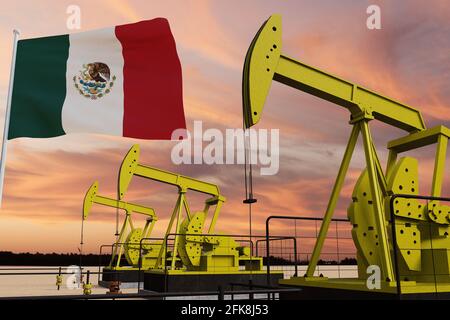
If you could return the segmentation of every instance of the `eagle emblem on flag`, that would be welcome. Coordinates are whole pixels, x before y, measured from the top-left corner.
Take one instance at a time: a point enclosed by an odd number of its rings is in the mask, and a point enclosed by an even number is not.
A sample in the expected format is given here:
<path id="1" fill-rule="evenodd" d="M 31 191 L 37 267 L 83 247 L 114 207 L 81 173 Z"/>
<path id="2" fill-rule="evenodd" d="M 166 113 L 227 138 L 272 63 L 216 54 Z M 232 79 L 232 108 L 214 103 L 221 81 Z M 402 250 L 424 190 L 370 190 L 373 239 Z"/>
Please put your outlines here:
<path id="1" fill-rule="evenodd" d="M 83 69 L 78 73 L 80 74 L 73 77 L 74 85 L 79 92 L 83 96 L 94 100 L 102 97 L 111 92 L 116 76 L 111 77 L 111 73 L 110 69 L 107 64 L 100 62 L 95 62 L 91 63 L 83 64 Z"/>

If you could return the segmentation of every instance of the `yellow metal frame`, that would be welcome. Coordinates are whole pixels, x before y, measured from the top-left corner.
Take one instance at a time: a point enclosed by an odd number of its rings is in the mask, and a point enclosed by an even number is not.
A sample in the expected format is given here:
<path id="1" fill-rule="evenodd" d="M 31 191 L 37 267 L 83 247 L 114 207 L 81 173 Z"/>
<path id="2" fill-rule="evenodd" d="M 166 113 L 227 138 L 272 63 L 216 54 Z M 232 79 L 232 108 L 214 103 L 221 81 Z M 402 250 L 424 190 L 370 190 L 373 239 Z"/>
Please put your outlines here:
<path id="1" fill-rule="evenodd" d="M 119 174 L 118 194 L 120 199 L 124 198 L 133 177 L 135 176 L 175 186 L 178 190 L 178 197 L 165 233 L 165 236 L 154 264 L 149 270 L 154 271 L 161 270 L 169 275 L 190 274 L 218 274 L 223 273 L 230 274 L 243 272 L 239 268 L 240 262 L 244 262 L 246 271 L 257 273 L 263 273 L 262 258 L 258 257 L 252 257 L 249 248 L 240 246 L 231 236 L 215 234 L 215 228 L 220 210 L 226 199 L 221 194 L 217 185 L 149 166 L 145 166 L 139 163 L 140 150 L 138 145 L 134 145 L 127 154 L 122 163 Z M 191 212 L 186 196 L 189 190 L 211 196 L 206 199 L 203 211 Z M 169 237 L 174 239 L 173 249 L 167 254 L 167 249 Z M 209 226 L 207 232 L 203 233 L 206 219 L 210 218 Z"/>
<path id="2" fill-rule="evenodd" d="M 147 237 L 151 234 L 157 219 L 154 209 L 144 206 L 131 203 L 102 196 L 97 194 L 99 185 L 98 181 L 95 181 L 88 190 L 84 198 L 83 209 L 83 220 L 87 220 L 93 204 L 97 204 L 109 207 L 123 210 L 125 213 L 125 217 L 118 237 L 117 237 L 109 266 L 111 268 L 118 269 L 122 268 L 120 264 L 121 258 L 124 251 L 124 245 L 127 235 L 127 231 L 133 232 L 136 229 L 131 218 L 133 213 L 149 216 L 142 231 L 142 237 Z M 138 265 L 133 265 L 130 260 L 129 262 L 134 268 L 138 268 Z M 128 255 L 126 255 L 128 261 Z M 114 261 L 116 261 L 114 266 Z"/>
<path id="3" fill-rule="evenodd" d="M 421 113 L 414 108 L 384 96 L 291 58 L 282 54 L 282 35 L 281 16 L 273 15 L 263 24 L 250 45 L 244 62 L 242 91 L 243 95 L 243 111 L 244 121 L 247 128 L 256 124 L 261 119 L 263 108 L 273 80 L 336 104 L 345 108 L 350 112 L 350 123 L 353 127 L 328 204 L 315 246 L 308 267 L 305 278 L 292 280 L 283 280 L 282 283 L 287 284 L 296 282 L 307 283 L 314 279 L 323 280 L 326 279 L 313 277 L 329 227 L 359 134 L 361 133 L 366 163 L 367 186 L 371 200 L 369 201 L 377 238 L 376 248 L 383 278 L 388 287 L 395 285 L 395 276 L 391 257 L 392 245 L 388 236 L 389 225 L 386 216 L 386 205 L 393 194 L 393 181 L 388 179 L 397 169 L 396 177 L 401 180 L 406 178 L 398 174 L 398 165 L 406 165 L 406 161 L 397 162 L 397 155 L 402 152 L 422 147 L 433 143 L 437 144 L 433 182 L 431 192 L 432 196 L 440 196 L 442 187 L 447 146 L 450 130 L 442 126 L 426 129 Z M 389 155 L 385 174 L 382 170 L 369 128 L 369 122 L 374 119 L 408 132 L 407 136 L 391 141 L 388 145 Z M 446 232 L 446 219 L 450 220 L 450 214 L 447 218 L 437 215 L 436 209 L 427 209 L 431 220 L 440 225 L 439 236 Z M 344 287 L 344 282 L 340 281 L 335 285 Z M 442 208 L 438 204 L 433 203 L 433 207 Z M 406 217 L 410 223 L 413 217 Z M 358 214 L 369 214 L 360 211 Z"/>
<path id="4" fill-rule="evenodd" d="M 166 249 L 168 237 L 171 233 L 175 235 L 174 247 L 172 252 L 171 269 L 175 269 L 176 265 L 181 229 L 181 225 L 183 221 L 183 214 L 184 212 L 186 221 L 190 221 L 193 216 L 190 210 L 186 197 L 186 192 L 190 190 L 212 196 L 205 201 L 205 205 L 203 211 L 205 219 L 208 215 L 210 209 L 214 208 L 208 230 L 208 234 L 213 234 L 219 213 L 223 204 L 227 199 L 220 194 L 218 186 L 210 183 L 160 169 L 139 164 L 140 149 L 138 145 L 134 145 L 129 151 L 125 157 L 120 168 L 118 190 L 119 199 L 123 199 L 134 176 L 135 176 L 175 186 L 178 188 L 178 198 L 165 233 L 165 236 L 158 255 L 154 268 L 166 268 L 166 260 L 164 256 Z"/>
<path id="5" fill-rule="evenodd" d="M 435 162 L 433 176 L 431 195 L 435 197 L 441 196 L 442 185 L 443 181 L 448 141 L 450 137 L 450 129 L 441 125 L 420 132 L 414 133 L 398 139 L 393 140 L 388 143 L 389 154 L 388 169 L 394 164 L 398 154 L 404 152 L 413 150 L 433 144 L 436 144 Z"/>
<path id="6" fill-rule="evenodd" d="M 245 274 L 246 275 L 266 274 L 267 272 L 264 270 L 223 270 L 217 271 L 213 270 L 203 271 L 190 271 L 183 269 L 168 270 L 158 269 L 151 269 L 144 271 L 147 273 L 159 274 L 163 274 L 171 276 L 196 275 L 206 275 L 210 274 L 221 275 L 221 274 L 226 275 L 232 274 L 241 275 Z M 277 270 L 275 271 L 271 271 L 271 274 L 283 274 L 283 270 Z M 255 257 L 251 259 L 263 259 L 261 258 Z"/>
<path id="7" fill-rule="evenodd" d="M 278 282 L 282 285 L 305 287 L 310 287 L 342 290 L 357 291 L 374 292 L 375 290 L 367 288 L 366 280 L 356 279 L 334 279 L 322 277 L 320 278 L 314 278 L 296 277 L 289 279 L 283 279 Z M 402 289 L 402 294 L 417 294 L 440 293 L 446 293 L 450 292 L 450 284 L 439 284 L 437 285 L 433 282 L 423 283 L 419 283 L 408 281 L 401 281 L 400 285 Z M 397 282 L 383 282 L 380 283 L 381 287 L 375 292 L 392 294 L 394 295 L 398 293 L 397 288 Z"/>
<path id="8" fill-rule="evenodd" d="M 369 90 L 291 58 L 285 56 L 281 54 L 282 45 L 281 32 L 282 28 L 280 15 L 272 15 L 263 25 L 252 42 L 246 56 L 243 77 L 243 97 L 244 119 L 247 127 L 251 127 L 260 120 L 265 101 L 273 80 L 303 91 L 346 108 L 351 112 L 352 120 L 357 121 L 362 118 L 374 118 L 388 124 L 410 132 L 420 131 L 425 129 L 424 121 L 419 111 L 411 107 Z"/>

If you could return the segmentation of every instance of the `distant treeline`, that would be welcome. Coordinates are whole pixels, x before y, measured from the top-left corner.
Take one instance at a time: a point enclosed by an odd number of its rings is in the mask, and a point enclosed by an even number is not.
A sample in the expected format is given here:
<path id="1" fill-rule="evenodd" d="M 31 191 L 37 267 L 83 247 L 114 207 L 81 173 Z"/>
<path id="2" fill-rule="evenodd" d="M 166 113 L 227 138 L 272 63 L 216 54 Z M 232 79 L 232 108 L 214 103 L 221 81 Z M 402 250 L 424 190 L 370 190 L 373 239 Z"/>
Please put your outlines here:
<path id="1" fill-rule="evenodd" d="M 96 254 L 86 254 L 82 255 L 81 260 L 79 254 L 70 253 L 66 254 L 50 253 L 42 254 L 44 253 L 16 253 L 5 251 L 0 251 L 0 265 L 28 266 L 65 266 L 76 265 L 91 266 L 95 266 L 99 265 L 100 259 L 100 255 Z M 101 261 L 103 265 L 108 264 L 112 256 L 106 254 L 101 256 Z"/>
<path id="2" fill-rule="evenodd" d="M 5 251 L 0 251 L 0 265 L 7 266 L 57 266 L 81 265 L 86 266 L 99 266 L 100 260 L 102 265 L 108 264 L 112 256 L 107 254 L 101 256 L 97 254 L 83 254 L 80 258 L 79 254 L 70 253 L 66 254 L 50 253 L 42 254 L 44 253 L 16 253 Z M 271 256 L 269 260 L 271 265 L 290 265 L 294 264 L 294 261 L 278 257 Z M 345 258 L 339 261 L 339 265 L 357 265 L 356 259 L 352 258 Z M 326 265 L 337 265 L 338 261 L 330 260 L 332 261 L 319 260 L 319 264 Z M 307 265 L 309 261 L 302 260 L 297 262 L 298 265 Z M 267 258 L 263 257 L 263 263 L 267 264 Z"/>

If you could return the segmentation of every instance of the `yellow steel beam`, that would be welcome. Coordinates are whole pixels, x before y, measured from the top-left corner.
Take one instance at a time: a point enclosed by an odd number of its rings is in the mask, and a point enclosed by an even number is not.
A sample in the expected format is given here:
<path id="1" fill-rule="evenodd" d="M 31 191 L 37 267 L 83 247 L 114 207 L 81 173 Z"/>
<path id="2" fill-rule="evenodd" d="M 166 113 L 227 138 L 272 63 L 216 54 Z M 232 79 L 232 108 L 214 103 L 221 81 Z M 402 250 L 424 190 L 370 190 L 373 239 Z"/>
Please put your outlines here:
<path id="1" fill-rule="evenodd" d="M 176 186 L 178 187 L 180 191 L 185 192 L 189 189 L 195 191 L 219 197 L 221 201 L 225 201 L 224 197 L 220 195 L 220 191 L 217 185 L 167 171 L 149 166 L 139 165 L 139 156 L 140 152 L 139 145 L 134 145 L 127 154 L 122 163 L 119 174 L 119 199 L 123 198 L 127 190 L 133 176 L 134 175 Z"/>
<path id="2" fill-rule="evenodd" d="M 306 276 L 313 277 L 316 267 L 320 257 L 321 251 L 325 242 L 328 231 L 339 197 L 345 179 L 358 137 L 360 130 L 360 126 L 354 125 L 352 130 L 339 170 L 327 207 L 320 229 L 307 270 Z"/>
<path id="3" fill-rule="evenodd" d="M 445 167 L 447 147 L 450 136 L 450 129 L 441 125 L 419 132 L 410 134 L 406 136 L 389 142 L 388 145 L 389 152 L 395 154 L 412 150 L 433 144 L 437 144 L 436 148 L 435 161 L 431 194 L 432 196 L 439 197 L 441 193 Z"/>
<path id="4" fill-rule="evenodd" d="M 382 192 L 383 196 L 387 196 L 389 192 L 387 185 L 386 177 L 385 176 L 382 169 L 381 164 L 376 151 L 375 145 L 372 142 L 372 151 L 374 156 L 375 166 L 378 178 L 378 182 Z"/>
<path id="5" fill-rule="evenodd" d="M 393 140 L 388 143 L 388 149 L 393 150 L 398 153 L 405 152 L 432 144 L 437 143 L 439 136 L 444 136 L 450 139 L 450 129 L 444 126 L 440 125 L 420 132 L 413 133 L 403 137 Z"/>
<path id="6" fill-rule="evenodd" d="M 388 177 L 397 160 L 398 153 L 393 149 L 390 149 L 389 152 L 386 168 L 386 172 L 385 176 Z"/>
<path id="7" fill-rule="evenodd" d="M 87 192 L 84 199 L 83 208 L 83 220 L 87 219 L 88 216 L 93 203 L 94 203 L 106 206 L 125 210 L 127 214 L 131 214 L 133 212 L 146 215 L 152 218 L 155 222 L 157 219 L 154 209 L 147 207 L 131 203 L 102 196 L 97 195 L 98 187 L 98 183 L 96 180 L 91 186 Z"/>
<path id="8" fill-rule="evenodd" d="M 281 16 L 273 15 L 265 23 L 258 32 L 248 50 L 245 60 L 243 78 L 243 98 L 244 118 L 246 127 L 251 127 L 260 120 L 267 95 L 274 80 L 347 108 L 351 112 L 353 119 L 362 116 L 369 116 L 388 124 L 410 132 L 425 130 L 425 124 L 419 111 L 411 107 L 359 86 L 355 84 L 293 59 L 282 55 L 281 50 L 282 46 L 281 33 Z"/>
<path id="9" fill-rule="evenodd" d="M 378 174 L 376 166 L 376 155 L 372 143 L 373 142 L 367 121 L 360 121 L 360 129 L 362 134 L 368 174 L 375 217 L 376 226 L 379 237 L 380 249 L 382 254 L 380 256 L 382 265 L 380 266 L 384 276 L 385 280 L 391 281 L 395 280 L 391 258 L 385 219 L 379 183 L 377 183 L 378 179 Z"/>
<path id="10" fill-rule="evenodd" d="M 435 163 L 433 175 L 432 190 L 431 195 L 435 197 L 440 197 L 441 193 L 444 175 L 445 168 L 446 154 L 448 142 L 448 136 L 443 135 L 439 135 L 436 148 Z"/>

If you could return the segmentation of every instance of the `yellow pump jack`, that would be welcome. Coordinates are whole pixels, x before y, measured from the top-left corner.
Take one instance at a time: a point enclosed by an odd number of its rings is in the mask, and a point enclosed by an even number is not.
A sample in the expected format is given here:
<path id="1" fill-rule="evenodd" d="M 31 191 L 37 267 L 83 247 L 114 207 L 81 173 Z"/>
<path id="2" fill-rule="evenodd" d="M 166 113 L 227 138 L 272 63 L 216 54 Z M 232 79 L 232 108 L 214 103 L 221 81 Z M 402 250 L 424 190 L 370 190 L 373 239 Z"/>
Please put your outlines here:
<path id="1" fill-rule="evenodd" d="M 144 277 L 144 289 L 159 291 L 190 291 L 217 290 L 218 285 L 223 285 L 226 289 L 229 283 L 242 281 L 248 278 L 253 280 L 255 284 L 263 284 L 266 280 L 266 274 L 262 266 L 262 257 L 253 257 L 249 247 L 240 245 L 230 236 L 217 233 L 215 229 L 220 211 L 226 199 L 221 194 L 217 185 L 175 173 L 152 167 L 139 164 L 140 149 L 138 145 L 134 145 L 126 155 L 120 167 L 118 183 L 118 200 L 110 199 L 96 195 L 98 186 L 95 182 L 87 193 L 85 199 L 84 212 L 88 212 L 93 202 L 114 207 L 125 209 L 127 214 L 122 230 L 123 231 L 127 223 L 131 223 L 130 212 L 149 214 L 153 220 L 142 229 L 133 229 L 125 241 L 124 247 L 127 260 L 134 268 L 139 267 L 135 262 L 139 262 L 139 241 L 143 250 L 142 261 L 146 263 L 140 269 L 145 270 Z M 134 176 L 170 185 L 176 187 L 178 191 L 178 197 L 173 210 L 162 241 L 148 244 L 145 238 L 149 235 L 157 218 L 152 209 L 127 203 L 124 199 L 130 184 Z M 191 212 L 186 195 L 189 191 L 202 194 L 208 197 L 205 201 L 203 211 Z M 119 271 L 130 270 L 118 265 L 103 269 L 107 271 Z M 272 275 L 275 280 L 282 278 L 282 271 Z M 120 235 L 118 239 L 126 239 Z M 103 274 L 104 281 L 108 278 Z M 209 227 L 205 226 L 209 220 Z M 121 281 L 127 278 L 122 276 Z"/>
<path id="2" fill-rule="evenodd" d="M 143 270 L 155 264 L 161 246 L 161 242 L 143 243 L 142 248 L 141 257 L 139 253 L 141 239 L 150 237 L 152 231 L 157 219 L 154 209 L 147 207 L 110 198 L 103 196 L 97 194 L 99 185 L 96 180 L 91 186 L 86 193 L 83 205 L 83 220 L 87 219 L 93 204 L 98 204 L 125 211 L 125 217 L 119 234 L 113 247 L 112 256 L 107 269 L 114 270 L 138 270 L 140 266 Z M 133 214 L 141 214 L 147 216 L 144 228 L 135 227 L 132 217 Z M 123 253 L 129 266 L 122 266 L 121 263 Z"/>
<path id="3" fill-rule="evenodd" d="M 232 238 L 225 236 L 214 236 L 215 226 L 222 206 L 226 199 L 220 193 L 219 189 L 216 185 L 178 174 L 156 168 L 139 164 L 140 149 L 138 145 L 134 145 L 129 151 L 122 162 L 119 174 L 119 187 L 118 192 L 120 201 L 124 198 L 133 177 L 135 176 L 175 186 L 178 190 L 178 198 L 167 227 L 162 245 L 159 250 L 158 257 L 151 269 L 159 269 L 172 272 L 183 271 L 215 272 L 224 271 L 237 271 L 239 267 L 239 259 L 246 259 L 248 251 L 238 246 Z M 205 202 L 204 209 L 198 212 L 192 213 L 185 194 L 190 190 L 210 196 Z M 167 251 L 168 241 L 173 237 L 173 247 L 170 251 L 170 257 L 165 258 Z M 205 220 L 211 215 L 208 230 L 204 231 Z M 179 258 L 183 264 L 178 264 L 174 257 Z M 253 258 L 260 263 L 261 259 Z M 166 265 L 167 259 L 171 264 Z"/>
<path id="4" fill-rule="evenodd" d="M 243 70 L 243 112 L 245 125 L 248 129 L 260 120 L 265 102 L 273 80 L 341 106 L 350 112 L 350 123 L 353 127 L 328 204 L 305 276 L 282 280 L 280 284 L 303 287 L 305 293 L 322 289 L 325 296 L 334 290 L 340 295 L 344 292 L 370 293 L 375 292 L 390 295 L 396 293 L 414 295 L 450 292 L 450 207 L 442 204 L 441 192 L 448 139 L 450 135 L 450 130 L 443 126 L 426 129 L 421 113 L 415 109 L 284 55 L 282 51 L 282 33 L 281 16 L 273 15 L 261 27 L 248 49 Z M 359 134 L 362 136 L 366 166 L 355 186 L 348 212 L 348 216 L 353 226 L 352 235 L 357 251 L 358 279 L 333 279 L 315 276 L 316 268 L 327 233 Z M 436 143 L 436 152 L 431 197 L 419 197 L 418 160 L 409 156 L 397 159 L 398 154 L 419 148 Z M 382 169 L 372 138 L 369 123 L 373 119 L 406 131 L 407 135 L 388 143 L 389 154 L 386 171 Z M 378 266 L 381 271 L 381 285 L 373 290 L 367 286 L 367 266 Z"/>

